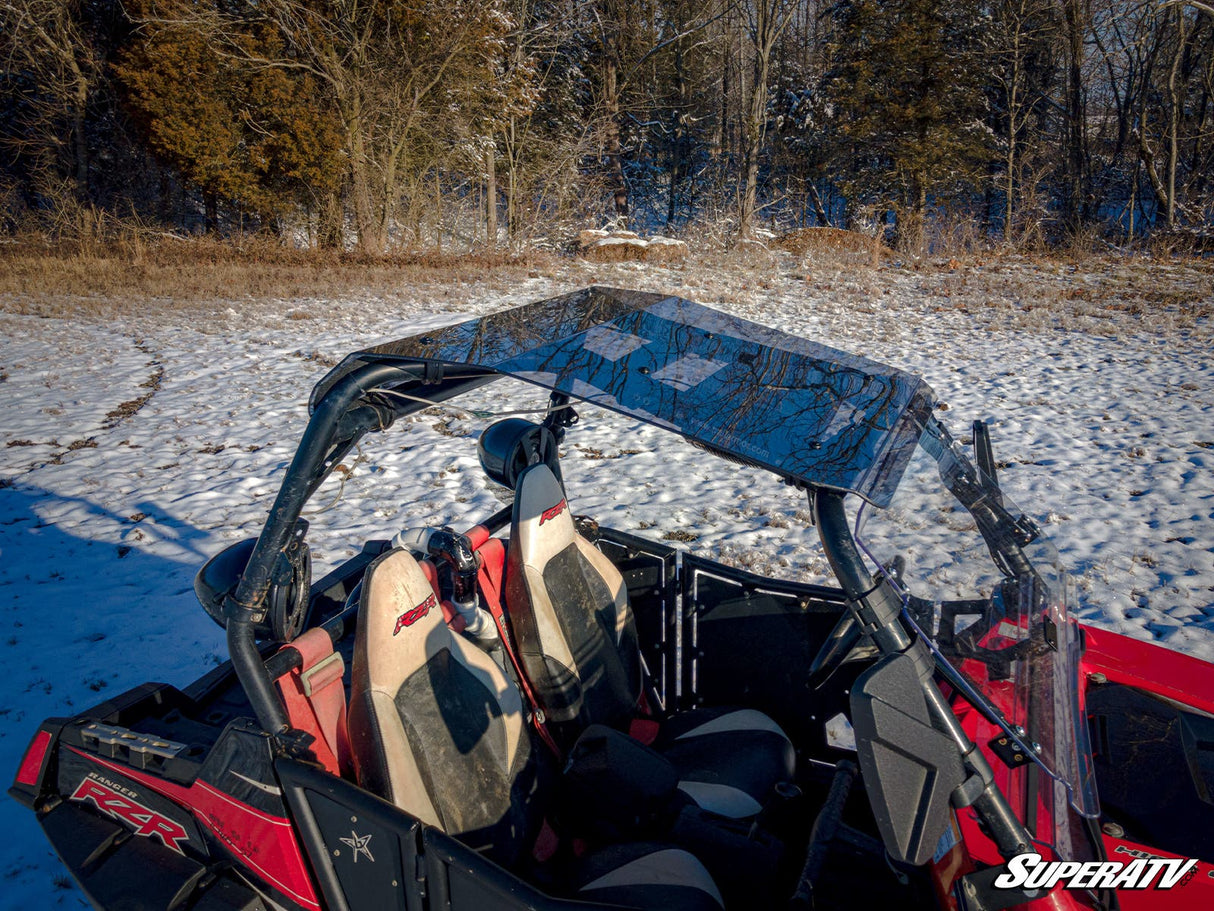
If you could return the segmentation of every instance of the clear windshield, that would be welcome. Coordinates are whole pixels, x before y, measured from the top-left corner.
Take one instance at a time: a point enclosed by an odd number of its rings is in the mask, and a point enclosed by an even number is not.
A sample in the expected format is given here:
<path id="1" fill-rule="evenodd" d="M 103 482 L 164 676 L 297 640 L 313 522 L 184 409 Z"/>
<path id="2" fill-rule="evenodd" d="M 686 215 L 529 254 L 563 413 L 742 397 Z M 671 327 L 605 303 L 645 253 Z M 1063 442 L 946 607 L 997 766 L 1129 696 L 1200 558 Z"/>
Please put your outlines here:
<path id="1" fill-rule="evenodd" d="M 912 460 L 888 508 L 863 507 L 857 519 L 856 540 L 875 563 L 888 569 L 905 595 L 906 615 L 932 641 L 934 650 L 960 674 L 960 685 L 986 701 L 1001 716 L 1016 752 L 1036 762 L 1066 790 L 1066 799 L 1082 816 L 1098 816 L 1087 730 L 1079 700 L 1080 632 L 1069 611 L 1072 589 L 1055 548 L 1033 523 L 966 456 L 934 418 L 928 422 Z"/>

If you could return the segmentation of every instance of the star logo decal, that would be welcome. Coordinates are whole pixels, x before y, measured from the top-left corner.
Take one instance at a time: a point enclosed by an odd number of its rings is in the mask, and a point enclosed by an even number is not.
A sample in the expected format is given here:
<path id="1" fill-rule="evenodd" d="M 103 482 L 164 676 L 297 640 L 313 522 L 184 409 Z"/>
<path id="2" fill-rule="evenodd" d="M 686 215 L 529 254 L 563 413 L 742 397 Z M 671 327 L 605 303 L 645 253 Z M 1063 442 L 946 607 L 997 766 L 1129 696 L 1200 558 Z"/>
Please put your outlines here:
<path id="1" fill-rule="evenodd" d="M 360 854 L 365 856 L 369 862 L 376 862 L 368 847 L 368 844 L 373 835 L 360 836 L 352 830 L 349 838 L 341 837 L 339 840 L 353 850 L 353 861 L 356 865 Z"/>

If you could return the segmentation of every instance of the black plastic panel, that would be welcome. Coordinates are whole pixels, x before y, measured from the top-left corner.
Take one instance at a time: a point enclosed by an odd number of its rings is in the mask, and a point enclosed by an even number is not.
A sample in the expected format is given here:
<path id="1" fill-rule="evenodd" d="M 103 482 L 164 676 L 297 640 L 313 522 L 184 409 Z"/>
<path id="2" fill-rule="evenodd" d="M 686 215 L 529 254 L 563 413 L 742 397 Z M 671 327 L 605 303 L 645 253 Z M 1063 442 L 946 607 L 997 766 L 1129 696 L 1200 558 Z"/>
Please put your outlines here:
<path id="1" fill-rule="evenodd" d="M 602 911 L 603 905 L 553 898 L 492 863 L 454 839 L 435 829 L 424 828 L 423 835 L 429 911 Z"/>
<path id="2" fill-rule="evenodd" d="M 1087 692 L 1087 708 L 1102 817 L 1123 826 L 1127 838 L 1181 856 L 1214 861 L 1214 719 L 1189 711 L 1142 690 L 1118 684 L 1091 685 Z"/>
<path id="3" fill-rule="evenodd" d="M 934 729 L 914 661 L 905 655 L 889 655 L 858 677 L 850 697 L 851 715 L 857 736 L 859 765 L 876 821 L 890 856 L 898 862 L 919 866 L 929 861 L 951 818 L 950 797 L 966 778 L 955 741 Z"/>
<path id="4" fill-rule="evenodd" d="M 64 802 L 39 819 L 44 830 L 62 860 L 94 905 L 100 908 L 145 909 L 160 911 L 174 907 L 188 907 L 195 911 L 262 911 L 267 907 L 252 889 L 225 876 L 215 876 L 195 860 L 167 851 L 147 839 L 133 836 L 121 826 L 72 803 Z"/>
<path id="5" fill-rule="evenodd" d="M 328 908 L 334 911 L 373 909 L 388 911 L 421 911 L 425 889 L 419 877 L 418 843 L 420 823 L 396 807 L 343 780 L 313 766 L 284 758 L 275 765 L 297 830 Z"/>
<path id="6" fill-rule="evenodd" d="M 690 705 L 734 705 L 759 709 L 775 719 L 799 747 L 817 754 L 826 750 L 823 722 L 847 708 L 845 689 L 865 665 L 861 662 L 846 664 L 819 691 L 810 689 L 807 670 L 845 607 L 842 592 L 825 587 L 772 580 L 687 554 L 682 560 L 685 659 L 683 688 Z"/>
<path id="7" fill-rule="evenodd" d="M 678 705 L 681 685 L 681 649 L 676 568 L 677 553 L 675 549 L 609 528 L 600 528 L 595 544 L 621 572 L 628 590 L 631 607 L 635 616 L 640 647 L 660 709 L 670 709 Z"/>

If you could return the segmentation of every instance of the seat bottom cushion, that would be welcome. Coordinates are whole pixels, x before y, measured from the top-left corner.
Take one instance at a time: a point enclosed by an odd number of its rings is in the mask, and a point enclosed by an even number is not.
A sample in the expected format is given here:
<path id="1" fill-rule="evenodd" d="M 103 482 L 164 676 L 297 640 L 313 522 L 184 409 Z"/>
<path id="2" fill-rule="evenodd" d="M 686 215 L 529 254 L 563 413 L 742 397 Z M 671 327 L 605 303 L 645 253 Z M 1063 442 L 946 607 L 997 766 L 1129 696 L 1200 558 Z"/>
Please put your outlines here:
<path id="1" fill-rule="evenodd" d="M 708 812 L 735 819 L 755 816 L 769 800 L 776 784 L 793 780 L 795 771 L 795 752 L 789 738 L 770 717 L 754 709 L 719 707 L 679 713 L 664 723 L 652 747 L 674 765 L 678 778 L 678 789 L 691 801 Z"/>
<path id="2" fill-rule="evenodd" d="M 697 858 L 685 850 L 655 843 L 639 842 L 608 847 L 582 859 L 575 874 L 576 898 L 612 905 L 668 911 L 723 911 L 724 902 L 712 877 Z"/>

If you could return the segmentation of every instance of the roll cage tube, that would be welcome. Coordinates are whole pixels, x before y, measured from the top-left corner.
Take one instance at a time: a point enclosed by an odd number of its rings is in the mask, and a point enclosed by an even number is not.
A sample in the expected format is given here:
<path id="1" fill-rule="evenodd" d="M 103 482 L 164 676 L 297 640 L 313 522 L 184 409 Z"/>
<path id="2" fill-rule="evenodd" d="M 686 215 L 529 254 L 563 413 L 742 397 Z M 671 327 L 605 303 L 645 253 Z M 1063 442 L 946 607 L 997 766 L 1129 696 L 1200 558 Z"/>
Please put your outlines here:
<path id="1" fill-rule="evenodd" d="M 811 507 L 827 558 L 846 597 L 848 606 L 859 626 L 883 655 L 906 654 L 920 667 L 923 692 L 934 727 L 951 738 L 959 749 L 968 777 L 981 781 L 981 790 L 970 804 L 985 823 L 1002 856 L 1008 860 L 1031 849 L 1032 839 L 995 783 L 992 770 L 984 755 L 970 740 L 931 675 L 935 668 L 934 658 L 922 640 L 912 638 L 900 621 L 902 604 L 887 581 L 873 582 L 855 543 L 843 504 L 845 494 L 823 488 L 812 488 L 810 492 Z M 969 782 L 962 787 L 969 791 Z"/>
<path id="2" fill-rule="evenodd" d="M 306 502 L 348 451 L 367 433 L 385 430 L 399 417 L 460 394 L 497 377 L 479 368 L 444 369 L 442 364 L 403 363 L 386 359 L 365 364 L 341 378 L 316 402 L 304 434 L 236 589 L 224 602 L 227 644 L 234 669 L 263 730 L 279 736 L 289 729 L 286 711 L 273 686 L 256 643 L 254 625 L 264 617 L 264 604 L 277 558 L 286 547 Z M 392 385 L 432 386 L 426 401 L 375 399 L 374 390 Z"/>

